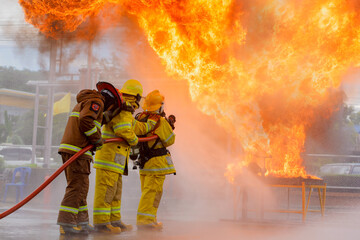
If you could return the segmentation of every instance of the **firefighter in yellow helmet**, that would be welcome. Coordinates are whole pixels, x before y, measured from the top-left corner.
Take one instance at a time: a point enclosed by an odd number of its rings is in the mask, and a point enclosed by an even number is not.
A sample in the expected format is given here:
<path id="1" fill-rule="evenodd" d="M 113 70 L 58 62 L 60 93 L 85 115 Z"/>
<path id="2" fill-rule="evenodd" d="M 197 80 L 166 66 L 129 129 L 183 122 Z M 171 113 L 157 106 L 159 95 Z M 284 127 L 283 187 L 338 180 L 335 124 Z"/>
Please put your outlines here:
<path id="1" fill-rule="evenodd" d="M 156 134 L 158 139 L 143 143 L 139 143 L 140 147 L 140 158 L 139 156 L 141 189 L 142 194 L 139 203 L 137 215 L 137 227 L 140 231 L 142 229 L 161 230 L 163 226 L 161 222 L 157 222 L 157 212 L 163 190 L 163 184 L 165 179 L 165 175 L 172 174 L 176 174 L 175 168 L 171 158 L 170 152 L 166 148 L 174 143 L 175 139 L 175 135 L 173 131 L 174 127 L 175 117 L 171 115 L 173 118 L 166 119 L 163 109 L 164 98 L 158 90 L 154 90 L 146 96 L 143 108 L 144 112 L 139 115 L 137 119 L 139 121 L 144 121 L 151 116 L 154 120 L 156 115 L 159 118 L 152 133 L 148 133 L 148 136 L 152 134 Z"/>
<path id="2" fill-rule="evenodd" d="M 122 231 L 130 231 L 133 227 L 122 222 L 120 210 L 121 208 L 122 182 L 122 175 L 128 175 L 128 159 L 130 150 L 130 146 L 134 146 L 138 144 L 138 139 L 137 135 L 144 135 L 154 128 L 156 121 L 149 118 L 147 122 L 139 122 L 134 119 L 133 114 L 135 110 L 139 108 L 139 102 L 143 92 L 142 85 L 137 80 L 131 79 L 125 82 L 120 92 L 124 100 L 120 113 L 114 117 L 111 121 L 103 126 L 102 131 L 102 139 L 117 138 L 123 138 L 124 142 L 116 142 L 104 144 L 103 148 L 96 152 L 94 166 L 96 170 L 95 191 L 93 215 L 94 226 L 96 231 L 104 233 L 119 233 Z"/>

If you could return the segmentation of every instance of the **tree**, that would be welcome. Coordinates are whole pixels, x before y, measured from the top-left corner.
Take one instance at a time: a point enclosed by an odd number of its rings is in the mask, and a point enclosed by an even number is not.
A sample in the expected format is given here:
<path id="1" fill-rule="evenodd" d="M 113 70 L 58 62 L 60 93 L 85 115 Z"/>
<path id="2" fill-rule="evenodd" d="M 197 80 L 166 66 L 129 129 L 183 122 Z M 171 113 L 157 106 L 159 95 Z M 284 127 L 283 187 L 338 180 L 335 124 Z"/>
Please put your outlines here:
<path id="1" fill-rule="evenodd" d="M 360 112 L 352 112 L 349 117 L 350 121 L 355 125 L 360 125 Z"/>
<path id="2" fill-rule="evenodd" d="M 35 80 L 33 79 L 42 80 L 46 80 L 48 75 L 48 73 L 43 71 L 32 71 L 27 69 L 21 70 L 19 70 L 13 67 L 10 67 L 0 66 L 0 88 L 5 88 L 17 90 L 30 92 L 34 92 L 36 87 L 25 84 L 30 80 Z"/>

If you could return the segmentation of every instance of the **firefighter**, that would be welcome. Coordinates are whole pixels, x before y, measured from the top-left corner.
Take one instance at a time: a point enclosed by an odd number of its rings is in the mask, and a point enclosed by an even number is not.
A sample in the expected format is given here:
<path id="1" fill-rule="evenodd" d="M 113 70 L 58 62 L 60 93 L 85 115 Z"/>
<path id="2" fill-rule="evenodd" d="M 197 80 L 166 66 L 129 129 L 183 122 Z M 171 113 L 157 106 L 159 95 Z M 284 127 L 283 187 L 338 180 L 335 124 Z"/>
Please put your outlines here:
<path id="1" fill-rule="evenodd" d="M 126 141 L 120 142 L 108 143 L 100 150 L 96 152 L 94 167 L 96 169 L 95 192 L 94 200 L 93 219 L 95 230 L 98 232 L 114 234 L 132 230 L 132 226 L 128 224 L 122 223 L 120 210 L 121 208 L 122 184 L 122 175 L 128 175 L 128 161 L 130 150 L 130 146 L 134 146 L 138 143 L 138 139 L 137 135 L 144 135 L 154 128 L 156 121 L 150 119 L 146 122 L 139 122 L 134 119 L 133 114 L 135 110 L 139 108 L 139 103 L 143 92 L 142 85 L 137 80 L 131 79 L 125 82 L 120 92 L 124 99 L 124 103 L 121 112 L 108 123 L 103 126 L 102 135 L 103 139 L 112 138 L 122 138 Z"/>
<path id="2" fill-rule="evenodd" d="M 104 119 L 110 120 L 120 110 L 113 111 L 119 104 L 116 90 L 110 83 L 102 82 L 109 87 L 101 91 L 86 89 L 80 91 L 77 96 L 77 102 L 70 115 L 64 133 L 58 152 L 61 155 L 63 163 L 70 159 L 73 155 L 88 145 L 93 144 L 95 148 L 100 148 L 103 144 L 103 140 L 101 136 L 101 124 Z M 90 163 L 92 160 L 92 151 L 97 149 L 91 149 L 79 157 L 65 169 L 65 175 L 67 182 L 67 186 L 59 211 L 57 222 L 60 227 L 60 234 L 72 234 L 87 233 L 94 229 L 89 223 L 87 204 L 87 197 L 89 186 Z"/>
<path id="3" fill-rule="evenodd" d="M 163 184 L 165 179 L 165 175 L 172 174 L 176 174 L 175 168 L 171 158 L 170 152 L 165 148 L 175 143 L 175 135 L 173 131 L 174 127 L 175 118 L 172 114 L 171 120 L 165 118 L 164 107 L 164 98 L 158 90 L 154 90 L 146 96 L 143 108 L 144 112 L 137 117 L 138 121 L 142 121 L 150 116 L 157 116 L 158 120 L 155 128 L 152 134 L 156 134 L 158 139 L 145 142 L 140 144 L 140 155 L 139 160 L 140 166 L 141 196 L 138 208 L 137 217 L 137 228 L 140 230 L 144 229 L 155 230 L 160 230 L 164 227 L 161 222 L 157 222 L 157 217 L 156 217 L 163 190 Z"/>

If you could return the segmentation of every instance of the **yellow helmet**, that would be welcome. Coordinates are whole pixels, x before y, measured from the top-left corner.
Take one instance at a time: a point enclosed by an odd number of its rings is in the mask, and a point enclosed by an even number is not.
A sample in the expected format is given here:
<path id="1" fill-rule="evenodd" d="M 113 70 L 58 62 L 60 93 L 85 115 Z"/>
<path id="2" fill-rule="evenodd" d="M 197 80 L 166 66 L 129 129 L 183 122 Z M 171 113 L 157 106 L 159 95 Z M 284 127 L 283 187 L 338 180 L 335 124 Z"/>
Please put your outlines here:
<path id="1" fill-rule="evenodd" d="M 132 79 L 130 79 L 125 82 L 121 90 L 120 91 L 121 93 L 135 96 L 139 95 L 141 97 L 143 93 L 143 89 L 141 83 L 139 81 Z"/>
<path id="2" fill-rule="evenodd" d="M 158 90 L 155 90 L 151 92 L 146 96 L 144 103 L 142 107 L 144 111 L 155 111 L 157 110 L 163 105 L 164 101 L 164 96 L 162 96 Z"/>

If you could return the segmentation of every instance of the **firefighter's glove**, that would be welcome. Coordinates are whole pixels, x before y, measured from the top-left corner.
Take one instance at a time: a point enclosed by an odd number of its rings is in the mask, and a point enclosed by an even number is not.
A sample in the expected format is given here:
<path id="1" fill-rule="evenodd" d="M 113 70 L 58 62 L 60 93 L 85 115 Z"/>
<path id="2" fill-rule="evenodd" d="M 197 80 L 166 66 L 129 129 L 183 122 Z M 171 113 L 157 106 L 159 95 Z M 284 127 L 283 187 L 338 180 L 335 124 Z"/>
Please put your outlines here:
<path id="1" fill-rule="evenodd" d="M 115 110 L 110 110 L 103 112 L 103 119 L 102 124 L 106 124 L 110 122 L 115 116 L 119 114 L 121 110 L 120 108 L 116 108 Z"/>
<path id="2" fill-rule="evenodd" d="M 94 146 L 92 150 L 95 151 L 100 150 L 105 142 L 106 141 L 102 138 L 101 138 L 95 142 L 92 143 L 93 147 Z"/>
<path id="3" fill-rule="evenodd" d="M 171 115 L 166 119 L 174 131 L 175 128 L 175 125 L 174 125 L 176 121 L 176 117 L 173 115 Z"/>
<path id="4" fill-rule="evenodd" d="M 158 114 L 150 114 L 148 118 L 148 121 L 150 119 L 156 122 L 158 122 L 161 116 Z"/>

